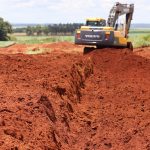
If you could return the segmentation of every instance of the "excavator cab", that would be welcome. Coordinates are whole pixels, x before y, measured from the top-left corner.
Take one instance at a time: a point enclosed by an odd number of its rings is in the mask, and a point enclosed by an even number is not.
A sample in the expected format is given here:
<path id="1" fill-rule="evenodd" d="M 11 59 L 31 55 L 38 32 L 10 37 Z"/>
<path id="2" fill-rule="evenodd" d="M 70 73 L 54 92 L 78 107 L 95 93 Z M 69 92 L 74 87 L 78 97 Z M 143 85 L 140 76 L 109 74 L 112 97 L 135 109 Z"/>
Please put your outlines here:
<path id="1" fill-rule="evenodd" d="M 86 21 L 86 26 L 96 26 L 101 27 L 106 26 L 106 20 L 101 18 L 88 18 Z"/>

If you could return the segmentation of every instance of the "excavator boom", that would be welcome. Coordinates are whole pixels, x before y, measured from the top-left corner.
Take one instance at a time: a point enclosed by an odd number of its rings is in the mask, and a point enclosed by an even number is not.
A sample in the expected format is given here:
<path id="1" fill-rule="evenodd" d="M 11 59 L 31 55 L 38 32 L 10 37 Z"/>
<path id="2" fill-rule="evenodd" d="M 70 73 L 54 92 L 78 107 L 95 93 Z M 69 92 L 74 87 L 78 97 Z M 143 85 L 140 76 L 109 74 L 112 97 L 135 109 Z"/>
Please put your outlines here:
<path id="1" fill-rule="evenodd" d="M 132 18 L 133 16 L 134 8 L 134 4 L 129 4 L 131 5 L 126 4 L 122 4 L 117 2 L 112 8 L 110 11 L 110 12 L 107 22 L 108 26 L 112 27 L 117 28 L 115 27 L 116 23 L 116 22 L 120 16 L 125 15 L 126 15 L 125 31 L 125 36 L 126 38 L 129 32 L 130 27 Z"/>

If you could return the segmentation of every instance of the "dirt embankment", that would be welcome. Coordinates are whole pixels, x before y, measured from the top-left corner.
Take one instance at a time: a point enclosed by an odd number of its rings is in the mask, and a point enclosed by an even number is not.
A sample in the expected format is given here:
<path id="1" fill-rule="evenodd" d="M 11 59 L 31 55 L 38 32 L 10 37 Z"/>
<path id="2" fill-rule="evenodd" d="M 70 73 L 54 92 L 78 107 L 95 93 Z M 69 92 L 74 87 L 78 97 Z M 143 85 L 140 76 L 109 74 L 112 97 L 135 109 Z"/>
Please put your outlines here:
<path id="1" fill-rule="evenodd" d="M 73 43 L 65 42 L 60 42 L 58 43 L 42 44 L 15 44 L 11 46 L 3 48 L 0 48 L 0 54 L 27 54 L 34 53 L 32 54 L 44 53 L 48 53 L 46 54 L 53 52 L 53 53 L 55 52 L 59 53 L 62 52 L 73 53 L 82 52 L 83 48 L 83 46 L 75 45 Z"/>
<path id="2" fill-rule="evenodd" d="M 149 135 L 150 126 L 150 60 L 146 58 L 122 50 L 104 49 L 105 50 L 95 51 L 83 56 L 82 53 L 53 53 L 42 55 L 25 55 L 21 54 L 11 55 L 0 55 L 0 142 L 0 149 L 23 150 L 30 150 L 34 149 L 39 150 L 81 150 L 105 150 L 109 149 L 116 150 L 124 150 L 128 149 L 135 150 L 150 150 L 150 133 Z"/>

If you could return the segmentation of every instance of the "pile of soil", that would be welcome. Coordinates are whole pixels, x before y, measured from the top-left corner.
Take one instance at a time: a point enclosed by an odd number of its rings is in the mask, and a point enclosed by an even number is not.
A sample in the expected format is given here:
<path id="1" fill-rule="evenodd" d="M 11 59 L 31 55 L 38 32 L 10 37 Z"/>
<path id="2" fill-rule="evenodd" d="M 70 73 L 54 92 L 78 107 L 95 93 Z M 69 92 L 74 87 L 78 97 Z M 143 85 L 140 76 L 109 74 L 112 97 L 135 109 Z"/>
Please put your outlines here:
<path id="1" fill-rule="evenodd" d="M 124 150 L 128 149 L 135 150 L 150 150 L 150 64 L 150 60 L 134 53 L 127 52 L 126 50 L 117 49 L 104 49 L 97 51 L 93 51 L 85 55 L 81 53 L 55 53 L 36 55 L 26 55 L 22 54 L 8 55 L 0 55 L 0 149 L 4 150 L 8 149 L 15 150 L 64 150 L 104 150 L 113 149 Z"/>
<path id="2" fill-rule="evenodd" d="M 28 54 L 28 51 L 33 51 L 33 52 L 37 51 L 37 54 L 40 49 L 41 49 L 45 51 L 45 53 L 57 52 L 58 53 L 62 52 L 73 53 L 82 52 L 82 51 L 84 47 L 79 45 L 76 45 L 70 42 L 60 42 L 58 43 L 39 44 L 15 44 L 4 48 L 0 48 L 0 54 Z"/>

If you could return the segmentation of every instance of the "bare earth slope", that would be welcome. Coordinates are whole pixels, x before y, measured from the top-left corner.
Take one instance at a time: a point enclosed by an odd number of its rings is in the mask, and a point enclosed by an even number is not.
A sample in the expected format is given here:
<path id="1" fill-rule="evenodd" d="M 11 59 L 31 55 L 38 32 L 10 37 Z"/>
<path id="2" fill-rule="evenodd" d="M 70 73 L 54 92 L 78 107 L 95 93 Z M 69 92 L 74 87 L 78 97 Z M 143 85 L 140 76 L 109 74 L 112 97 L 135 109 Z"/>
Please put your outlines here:
<path id="1" fill-rule="evenodd" d="M 106 49 L 95 51 L 85 55 L 81 53 L 68 53 L 67 43 L 63 43 L 64 45 L 55 48 L 54 52 L 48 54 L 32 55 L 17 54 L 13 55 L 5 51 L 5 55 L 0 54 L 0 149 L 5 150 L 58 150 L 120 150 L 150 150 L 150 63 L 150 59 L 143 57 L 142 52 L 144 50 L 144 56 L 148 53 L 147 48 L 143 49 L 139 52 L 130 53 L 124 50 Z M 73 44 L 71 49 L 76 50 Z M 82 47 L 77 47 L 78 51 Z M 64 52 L 59 52 L 63 49 Z"/>

